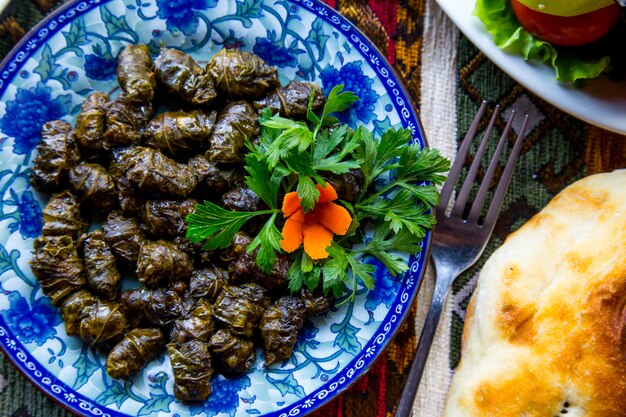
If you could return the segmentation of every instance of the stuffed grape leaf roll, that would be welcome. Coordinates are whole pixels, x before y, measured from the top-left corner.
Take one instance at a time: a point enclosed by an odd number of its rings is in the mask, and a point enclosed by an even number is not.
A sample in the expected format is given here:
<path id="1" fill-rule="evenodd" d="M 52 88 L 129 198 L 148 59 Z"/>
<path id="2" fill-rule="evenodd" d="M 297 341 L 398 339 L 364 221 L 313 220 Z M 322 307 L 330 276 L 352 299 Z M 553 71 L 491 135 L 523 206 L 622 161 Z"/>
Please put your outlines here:
<path id="1" fill-rule="evenodd" d="M 30 183 L 36 190 L 49 193 L 56 191 L 59 187 L 66 171 L 72 166 L 80 160 L 80 154 L 73 135 L 71 125 L 64 121 L 58 120 L 54 120 L 45 123 L 42 128 L 41 135 L 41 142 L 36 146 L 37 155 L 35 158 L 33 167 L 30 174 Z"/>
<path id="2" fill-rule="evenodd" d="M 174 94 L 189 103 L 202 106 L 208 104 L 215 98 L 217 94 L 212 76 L 207 72 L 189 55 L 181 51 L 170 48 L 161 48 L 159 55 L 154 62 L 154 66 L 156 78 L 160 84 L 166 87 L 170 93 Z"/>
<path id="3" fill-rule="evenodd" d="M 109 167 L 109 172 L 115 182 L 118 193 L 118 200 L 120 207 L 124 213 L 132 215 L 138 214 L 145 200 L 135 189 L 126 176 L 126 172 L 130 164 L 131 157 L 137 153 L 136 148 L 116 148 L 111 153 L 111 161 Z"/>
<path id="4" fill-rule="evenodd" d="M 152 194 L 164 197 L 184 198 L 196 187 L 197 181 L 192 169 L 185 164 L 181 164 L 166 156 L 158 150 L 150 148 L 140 147 L 136 147 L 133 152 L 127 153 L 125 164 L 127 168 L 126 173 L 128 180 L 137 191 L 143 194 Z"/>
<path id="5" fill-rule="evenodd" d="M 154 241 L 144 240 L 141 244 L 138 256 L 137 267 L 136 271 L 139 282 L 149 287 L 154 287 L 169 280 L 174 281 L 186 278 L 191 274 L 193 267 L 191 260 L 187 254 L 179 249 L 176 245 L 169 241 L 163 240 Z"/>
<path id="6" fill-rule="evenodd" d="M 211 74 L 215 82 L 216 88 L 232 97 L 250 97 L 254 98 L 259 97 L 269 89 L 280 85 L 278 78 L 277 68 L 269 65 L 261 58 L 254 54 L 234 49 L 228 49 L 224 48 L 211 58 L 206 67 L 207 71 Z"/>
<path id="7" fill-rule="evenodd" d="M 253 340 L 242 337 L 236 336 L 224 329 L 220 329 L 210 339 L 211 349 L 216 366 L 219 366 L 219 370 L 227 374 L 235 374 L 247 372 L 253 365 L 256 358 L 256 354 Z"/>
<path id="8" fill-rule="evenodd" d="M 66 299 L 61 308 L 66 327 L 66 330 L 69 335 L 78 336 L 90 346 L 94 347 L 97 346 L 107 350 L 121 339 L 128 329 L 128 324 L 125 317 L 120 310 L 120 305 L 116 303 L 99 299 L 88 292 L 89 291 L 82 290 L 74 293 Z"/>
<path id="9" fill-rule="evenodd" d="M 264 348 L 265 364 L 270 365 L 279 362 L 291 356 L 295 343 L 296 343 L 299 330 L 303 327 L 306 310 L 304 303 L 296 297 L 292 296 L 285 296 L 278 299 L 274 304 L 264 311 L 259 325 L 264 344 Z"/>
<path id="10" fill-rule="evenodd" d="M 143 206 L 141 212 L 142 228 L 149 234 L 155 237 L 161 237 L 167 239 L 171 239 L 177 236 L 184 236 L 187 230 L 186 216 L 194 212 L 197 201 L 193 199 L 187 199 L 182 201 L 166 200 L 150 200 Z"/>
<path id="11" fill-rule="evenodd" d="M 85 268 L 85 280 L 89 288 L 107 300 L 114 300 L 117 296 L 119 292 L 121 277 L 117 267 L 115 258 L 110 247 L 106 241 L 104 233 L 99 229 L 88 234 L 84 239 L 82 243 L 82 250 Z"/>
<path id="12" fill-rule="evenodd" d="M 42 211 L 43 215 L 42 235 L 47 236 L 56 236 L 69 235 L 75 240 L 87 229 L 88 225 L 83 219 L 81 213 L 80 205 L 76 197 L 67 190 L 52 195 Z"/>
<path id="13" fill-rule="evenodd" d="M 61 310 L 67 334 L 71 336 L 79 336 L 80 325 L 84 312 L 91 308 L 98 302 L 97 298 L 88 291 L 83 289 L 80 289 L 67 297 L 63 302 L 61 306 Z"/>
<path id="14" fill-rule="evenodd" d="M 222 290 L 229 280 L 228 272 L 222 268 L 217 266 L 212 266 L 210 267 L 193 271 L 189 280 L 189 291 L 191 296 L 197 299 L 206 299 L 214 302 Z"/>
<path id="15" fill-rule="evenodd" d="M 192 168 L 197 179 L 198 185 L 202 185 L 203 190 L 211 196 L 218 196 L 244 182 L 244 174 L 242 169 L 230 166 L 219 166 L 218 163 L 209 161 L 205 155 L 196 155 L 188 160 L 188 165 Z"/>
<path id="16" fill-rule="evenodd" d="M 89 202 L 92 206 L 101 211 L 107 212 L 113 209 L 116 205 L 118 200 L 115 183 L 113 178 L 105 168 L 99 164 L 83 162 L 71 168 L 68 172 L 68 181 L 71 188 L 81 200 Z"/>
<path id="17" fill-rule="evenodd" d="M 191 340 L 181 344 L 171 343 L 167 345 L 168 355 L 169 355 L 174 377 L 174 393 L 177 399 L 187 402 L 196 401 L 204 401 L 212 394 L 211 378 L 213 371 L 211 356 L 208 343 L 196 340 Z"/>
<path id="18" fill-rule="evenodd" d="M 164 346 L 164 338 L 160 329 L 156 328 L 145 328 L 143 329 L 134 329 L 128 332 L 120 342 L 112 348 L 108 355 L 106 363 L 106 371 L 112 378 L 119 379 L 125 379 L 137 373 L 159 354 Z"/>
<path id="19" fill-rule="evenodd" d="M 122 93 L 115 99 L 109 102 L 106 106 L 106 120 L 107 126 L 103 140 L 103 148 L 108 150 L 118 147 L 128 146 L 139 143 L 143 136 L 143 130 L 152 116 L 154 111 L 151 103 L 141 104 L 133 102 L 126 94 Z"/>
<path id="20" fill-rule="evenodd" d="M 153 71 L 153 66 L 152 59 L 149 48 L 143 44 L 136 44 L 134 45 L 128 45 L 122 50 L 118 56 L 117 75 L 119 85 L 132 101 L 138 103 L 147 103 L 153 100 L 156 83 L 155 75 Z"/>
<path id="21" fill-rule="evenodd" d="M 231 102 L 224 108 L 218 117 L 210 139 L 210 147 L 206 154 L 208 159 L 212 161 L 226 163 L 240 162 L 244 160 L 244 154 L 245 138 L 252 140 L 260 133 L 260 125 L 258 121 L 258 116 L 251 104 L 243 100 Z"/>
<path id="22" fill-rule="evenodd" d="M 83 260 L 79 257 L 73 238 L 67 235 L 62 236 L 42 236 L 35 239 L 34 244 L 34 253 L 30 265 L 33 273 L 39 282 L 43 293 L 50 297 L 53 305 L 59 305 L 65 297 L 81 288 L 84 284 L 83 269 Z"/>
<path id="23" fill-rule="evenodd" d="M 205 300 L 199 300 L 195 307 L 187 317 L 181 318 L 176 320 L 170 334 L 170 340 L 175 343 L 180 344 L 192 340 L 199 340 L 204 342 L 208 342 L 215 331 L 215 323 L 213 317 L 213 308 L 209 301 Z"/>
<path id="24" fill-rule="evenodd" d="M 92 92 L 82 104 L 80 113 L 77 116 L 74 131 L 74 135 L 79 145 L 88 150 L 95 151 L 101 151 L 103 144 L 103 139 L 106 128 L 106 105 L 109 99 L 108 95 L 103 92 Z"/>
<path id="25" fill-rule="evenodd" d="M 168 288 L 159 288 L 151 289 L 144 287 L 139 288 L 122 292 L 120 299 L 121 308 L 127 318 L 128 318 L 130 327 L 138 327 L 145 322 L 153 325 L 164 326 L 172 322 L 181 316 L 186 310 L 186 305 L 178 292 Z"/>
<path id="26" fill-rule="evenodd" d="M 279 113 L 281 116 L 290 118 L 306 116 L 308 108 L 308 102 L 313 93 L 312 110 L 318 110 L 325 104 L 325 97 L 323 91 L 315 83 L 294 80 L 290 82 L 285 86 L 282 86 L 272 91 L 266 96 L 258 100 L 254 101 L 253 105 L 258 110 L 269 107 L 274 114 Z"/>
<path id="27" fill-rule="evenodd" d="M 259 197 L 244 183 L 240 183 L 222 195 L 220 202 L 225 209 L 232 211 L 256 211 L 260 209 L 261 201 Z"/>
<path id="28" fill-rule="evenodd" d="M 189 112 L 181 111 L 164 112 L 155 117 L 146 127 L 145 134 L 147 138 L 146 145 L 153 148 L 158 149 L 171 155 L 176 156 L 202 151 L 208 144 L 208 139 L 213 129 L 215 122 L 217 113 L 213 111 L 207 113 L 201 110 L 194 110 Z"/>
<path id="29" fill-rule="evenodd" d="M 141 244 L 145 237 L 139 226 L 137 219 L 125 217 L 120 211 L 114 211 L 109 214 L 106 221 L 103 225 L 104 236 L 107 243 L 109 244 L 114 255 L 128 265 L 134 266 L 137 261 Z"/>
<path id="30" fill-rule="evenodd" d="M 249 283 L 238 286 L 225 286 L 215 302 L 214 309 L 214 317 L 229 329 L 233 334 L 251 338 L 263 312 L 270 305 L 270 299 L 265 288 L 253 283 Z"/>

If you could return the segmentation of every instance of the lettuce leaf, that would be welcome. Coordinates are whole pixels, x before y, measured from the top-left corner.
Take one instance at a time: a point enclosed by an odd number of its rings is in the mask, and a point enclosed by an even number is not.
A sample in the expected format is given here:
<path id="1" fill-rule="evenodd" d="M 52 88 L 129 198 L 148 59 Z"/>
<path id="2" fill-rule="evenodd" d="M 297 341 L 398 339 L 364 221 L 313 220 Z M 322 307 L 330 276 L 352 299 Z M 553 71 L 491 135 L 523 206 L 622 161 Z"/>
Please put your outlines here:
<path id="1" fill-rule="evenodd" d="M 573 83 L 580 80 L 598 77 L 603 72 L 609 68 L 610 58 L 605 56 L 595 60 L 584 59 L 576 55 L 576 48 L 556 48 L 549 43 L 536 38 L 525 30 L 517 20 L 510 4 L 510 0 L 477 0 L 474 13 L 484 24 L 488 32 L 492 35 L 497 46 L 508 52 L 522 55 L 525 60 L 539 60 L 552 66 L 555 70 L 557 80 L 566 83 Z"/>

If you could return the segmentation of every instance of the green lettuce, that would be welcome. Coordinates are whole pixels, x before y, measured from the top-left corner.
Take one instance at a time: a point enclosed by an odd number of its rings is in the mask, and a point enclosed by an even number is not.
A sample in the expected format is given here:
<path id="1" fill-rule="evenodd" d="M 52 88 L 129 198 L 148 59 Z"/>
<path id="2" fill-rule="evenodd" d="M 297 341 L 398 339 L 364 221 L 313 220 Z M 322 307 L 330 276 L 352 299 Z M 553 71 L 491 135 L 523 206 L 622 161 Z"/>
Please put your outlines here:
<path id="1" fill-rule="evenodd" d="M 484 24 L 488 32 L 492 35 L 497 46 L 510 53 L 520 54 L 527 60 L 538 60 L 551 65 L 555 70 L 557 80 L 567 83 L 573 83 L 580 80 L 598 77 L 603 72 L 609 68 L 610 58 L 605 56 L 595 60 L 585 59 L 577 56 L 575 48 L 562 48 L 558 49 L 549 43 L 536 38 L 521 27 L 510 4 L 510 0 L 477 0 L 474 13 Z"/>

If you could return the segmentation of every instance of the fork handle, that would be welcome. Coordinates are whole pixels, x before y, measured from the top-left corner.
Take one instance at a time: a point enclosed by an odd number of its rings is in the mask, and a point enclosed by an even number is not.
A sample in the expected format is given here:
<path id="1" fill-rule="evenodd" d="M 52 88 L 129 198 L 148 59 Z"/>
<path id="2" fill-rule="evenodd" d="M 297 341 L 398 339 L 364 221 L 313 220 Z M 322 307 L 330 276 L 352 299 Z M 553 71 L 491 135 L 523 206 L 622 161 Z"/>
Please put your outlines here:
<path id="1" fill-rule="evenodd" d="M 437 279 L 433 296 L 418 343 L 416 352 L 407 378 L 407 382 L 401 395 L 395 415 L 395 417 L 407 417 L 411 416 L 412 408 L 430 350 L 437 328 L 450 285 L 442 285 L 442 280 Z"/>

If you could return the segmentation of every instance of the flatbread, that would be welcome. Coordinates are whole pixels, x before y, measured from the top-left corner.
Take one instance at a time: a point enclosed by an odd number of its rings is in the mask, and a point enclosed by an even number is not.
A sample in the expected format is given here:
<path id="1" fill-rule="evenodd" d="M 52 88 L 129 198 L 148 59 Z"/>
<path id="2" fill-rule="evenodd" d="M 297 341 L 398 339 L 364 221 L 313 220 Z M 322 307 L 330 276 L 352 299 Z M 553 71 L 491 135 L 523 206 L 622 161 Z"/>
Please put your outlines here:
<path id="1" fill-rule="evenodd" d="M 489 258 L 480 274 L 477 288 L 469 305 L 463 336 L 462 360 L 453 379 L 444 417 L 626 417 L 626 169 L 587 177 L 571 185 L 559 194 L 541 211 L 516 232 Z"/>

